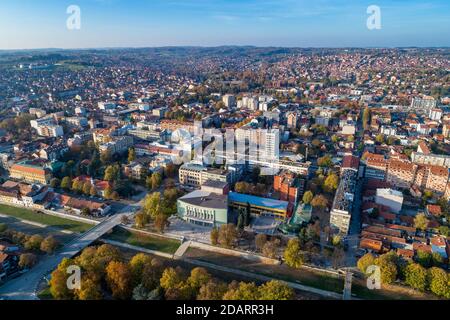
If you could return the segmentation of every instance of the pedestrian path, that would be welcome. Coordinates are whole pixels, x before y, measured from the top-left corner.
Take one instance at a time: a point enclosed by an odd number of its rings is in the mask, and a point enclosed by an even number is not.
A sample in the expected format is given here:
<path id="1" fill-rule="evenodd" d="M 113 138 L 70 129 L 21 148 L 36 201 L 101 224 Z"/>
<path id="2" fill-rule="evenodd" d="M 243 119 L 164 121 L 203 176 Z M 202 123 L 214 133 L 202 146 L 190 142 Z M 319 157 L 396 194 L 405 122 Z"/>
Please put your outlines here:
<path id="1" fill-rule="evenodd" d="M 174 256 L 177 257 L 182 257 L 185 253 L 191 244 L 191 241 L 187 241 L 183 243 L 182 243 L 175 253 Z"/>

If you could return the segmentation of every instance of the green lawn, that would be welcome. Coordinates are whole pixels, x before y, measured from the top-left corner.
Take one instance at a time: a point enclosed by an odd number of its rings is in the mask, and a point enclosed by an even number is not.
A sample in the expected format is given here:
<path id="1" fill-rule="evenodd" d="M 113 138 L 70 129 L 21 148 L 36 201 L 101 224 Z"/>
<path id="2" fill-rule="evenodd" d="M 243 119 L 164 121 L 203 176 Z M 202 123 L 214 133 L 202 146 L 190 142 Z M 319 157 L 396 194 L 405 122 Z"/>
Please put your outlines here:
<path id="1" fill-rule="evenodd" d="M 6 215 L 20 219 L 27 220 L 38 223 L 57 228 L 74 232 L 84 232 L 93 227 L 95 225 L 76 221 L 54 216 L 41 213 L 38 213 L 28 209 L 11 206 L 0 204 L 0 214 Z"/>
<path id="2" fill-rule="evenodd" d="M 125 243 L 135 246 L 137 246 L 152 250 L 158 251 L 171 254 L 175 253 L 179 246 L 180 246 L 180 242 L 175 240 L 154 236 L 152 236 L 136 232 L 132 232 L 122 228 L 115 228 L 113 232 L 104 238 Z"/>

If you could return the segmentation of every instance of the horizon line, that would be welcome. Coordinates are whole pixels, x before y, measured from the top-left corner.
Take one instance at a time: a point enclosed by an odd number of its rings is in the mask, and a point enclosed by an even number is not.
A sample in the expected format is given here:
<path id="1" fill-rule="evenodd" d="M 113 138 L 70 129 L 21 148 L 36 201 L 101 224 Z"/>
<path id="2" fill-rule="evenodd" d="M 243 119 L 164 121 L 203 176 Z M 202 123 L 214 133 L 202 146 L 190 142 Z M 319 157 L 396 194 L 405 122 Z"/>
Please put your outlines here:
<path id="1" fill-rule="evenodd" d="M 259 48 L 263 49 L 267 48 L 286 49 L 449 49 L 450 46 L 446 45 L 440 46 L 375 46 L 344 46 L 346 47 L 332 46 L 327 47 L 325 46 L 275 46 L 241 45 L 224 44 L 222 45 L 175 45 L 153 46 L 122 46 L 100 47 L 80 47 L 64 48 L 54 47 L 32 48 L 22 48 L 4 49 L 0 49 L 0 52 L 15 51 L 43 51 L 58 50 L 62 51 L 103 50 L 133 49 L 147 49 L 170 48 L 199 48 L 203 49 L 232 47 L 237 48 Z"/>

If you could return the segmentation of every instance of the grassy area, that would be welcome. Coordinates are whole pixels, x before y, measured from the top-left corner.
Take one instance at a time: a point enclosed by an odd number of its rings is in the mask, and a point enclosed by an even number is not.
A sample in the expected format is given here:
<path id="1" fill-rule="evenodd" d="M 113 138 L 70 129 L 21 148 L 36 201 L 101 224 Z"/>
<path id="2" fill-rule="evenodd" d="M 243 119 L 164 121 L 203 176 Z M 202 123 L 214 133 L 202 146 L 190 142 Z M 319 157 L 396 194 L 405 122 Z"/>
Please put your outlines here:
<path id="1" fill-rule="evenodd" d="M 53 297 L 51 293 L 50 292 L 50 287 L 47 286 L 47 287 L 40 291 L 37 295 L 37 297 L 41 300 L 53 300 Z"/>
<path id="2" fill-rule="evenodd" d="M 86 223 L 76 221 L 54 216 L 41 213 L 38 213 L 28 209 L 11 206 L 0 204 L 0 214 L 8 215 L 9 216 L 42 224 L 60 229 L 67 230 L 74 232 L 84 232 L 93 227 L 93 225 Z"/>
<path id="3" fill-rule="evenodd" d="M 384 286 L 379 290 L 369 290 L 365 284 L 365 280 L 358 279 L 354 279 L 352 287 L 352 293 L 356 295 L 358 298 L 372 300 L 411 300 L 438 299 L 435 296 L 399 286 L 392 285 L 390 286 Z"/>
<path id="4" fill-rule="evenodd" d="M 331 291 L 338 293 L 342 293 L 344 287 L 344 283 L 343 279 L 329 275 L 329 274 L 312 270 L 306 268 L 298 269 L 291 268 L 284 264 L 282 265 L 268 265 L 233 256 L 219 254 L 194 248 L 188 248 L 187 255 L 192 258 L 237 269 L 275 278 L 282 280 L 296 283 L 324 290 Z"/>
<path id="5" fill-rule="evenodd" d="M 135 246 L 137 246 L 152 250 L 163 252 L 171 254 L 175 253 L 179 246 L 180 246 L 180 242 L 175 240 L 163 238 L 162 237 L 152 236 L 136 232 L 132 232 L 122 228 L 115 228 L 113 232 L 104 238 L 125 243 Z"/>

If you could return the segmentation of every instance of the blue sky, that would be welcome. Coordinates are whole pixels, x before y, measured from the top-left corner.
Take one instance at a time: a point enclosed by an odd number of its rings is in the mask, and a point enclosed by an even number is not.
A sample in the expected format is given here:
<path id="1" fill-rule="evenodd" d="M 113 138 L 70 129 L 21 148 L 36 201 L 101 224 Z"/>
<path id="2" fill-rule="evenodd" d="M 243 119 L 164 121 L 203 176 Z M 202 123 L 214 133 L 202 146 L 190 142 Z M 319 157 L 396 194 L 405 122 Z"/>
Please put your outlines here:
<path id="1" fill-rule="evenodd" d="M 450 46 L 450 0 L 444 0 L 289 0 L 69 0 L 0 0 L 0 49 L 47 48 L 130 47 L 190 45 L 195 46 L 241 45 L 308 47 L 342 47 L 346 46 L 369 47 L 414 46 Z M 81 29 L 69 31 L 66 27 L 67 7 L 74 4 L 81 8 Z M 366 12 L 368 5 L 378 5 L 381 9 L 381 30 L 368 30 L 366 26 L 368 16 Z"/>

